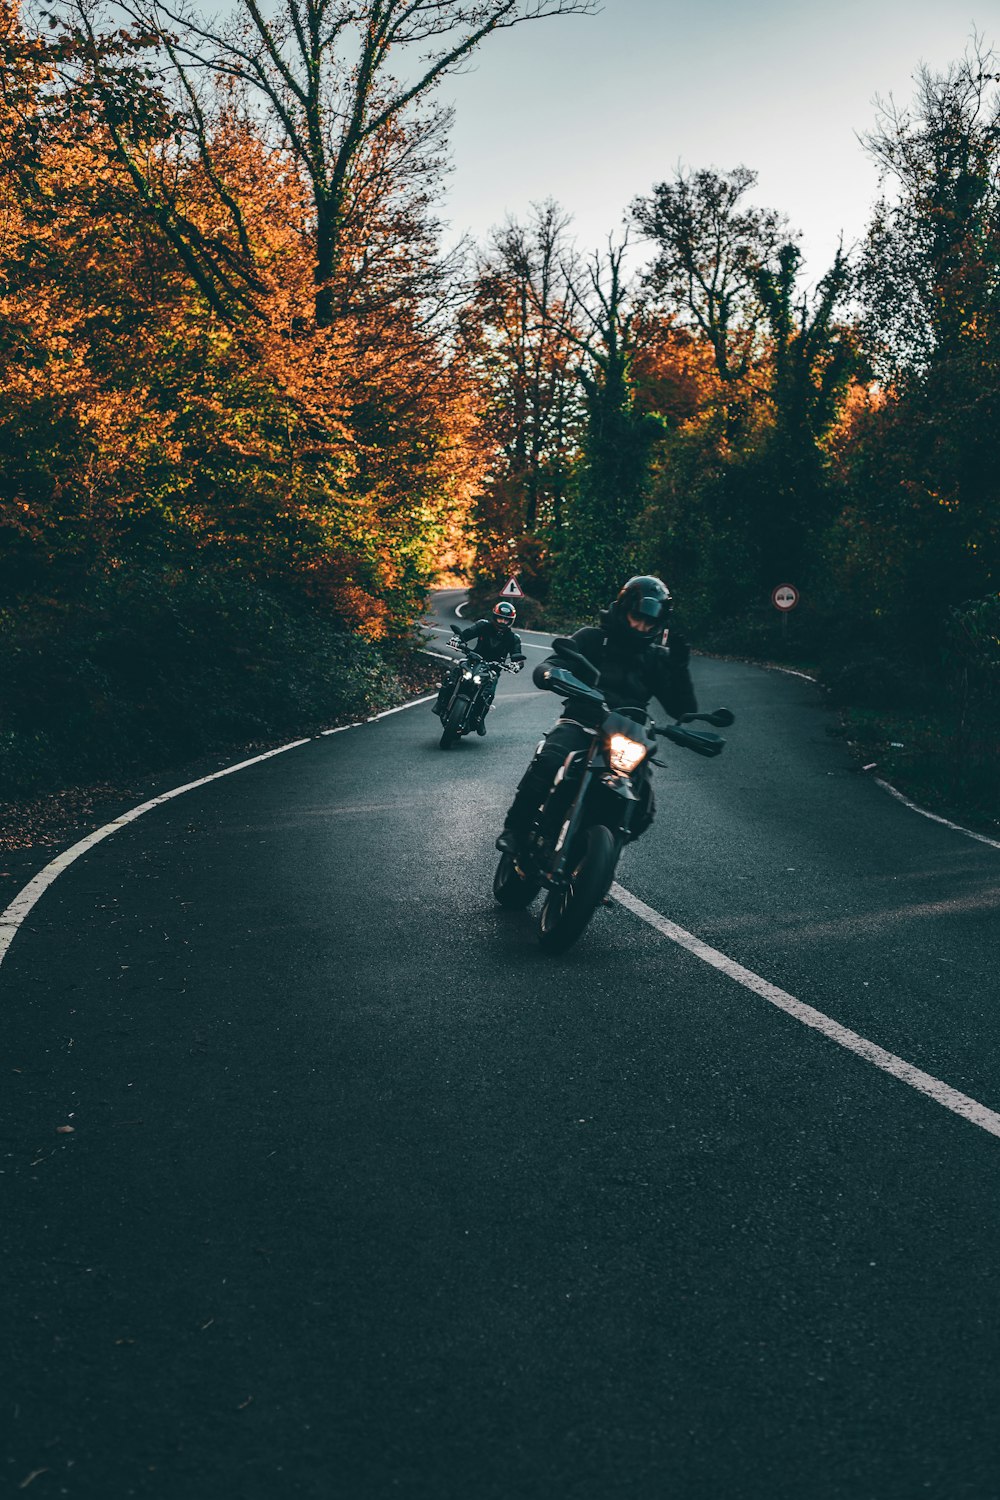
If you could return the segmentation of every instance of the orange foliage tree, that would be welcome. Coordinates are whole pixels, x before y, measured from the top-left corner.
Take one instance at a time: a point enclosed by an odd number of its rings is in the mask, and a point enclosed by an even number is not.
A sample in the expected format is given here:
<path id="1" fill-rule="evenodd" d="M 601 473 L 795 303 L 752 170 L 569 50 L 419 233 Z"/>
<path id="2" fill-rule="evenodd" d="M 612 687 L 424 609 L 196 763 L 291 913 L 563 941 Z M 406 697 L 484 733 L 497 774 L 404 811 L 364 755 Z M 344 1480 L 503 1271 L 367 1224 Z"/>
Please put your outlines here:
<path id="1" fill-rule="evenodd" d="M 430 170 L 396 172 L 413 143 L 398 121 L 368 139 L 331 292 L 338 316 L 317 327 L 315 203 L 292 152 L 273 140 L 225 73 L 184 102 L 166 97 L 147 65 L 158 40 L 140 33 L 98 35 L 87 20 L 52 37 L 31 37 L 3 0 L 4 95 L 0 104 L 0 148 L 13 190 L 6 206 L 0 254 L 3 388 L 0 403 L 2 511 L 9 590 L 79 590 L 84 579 L 126 566 L 190 566 L 240 576 L 293 593 L 353 630 L 389 637 L 407 632 L 442 548 L 463 527 L 479 462 L 468 381 L 445 327 L 449 267 L 441 264 L 429 210 Z"/>

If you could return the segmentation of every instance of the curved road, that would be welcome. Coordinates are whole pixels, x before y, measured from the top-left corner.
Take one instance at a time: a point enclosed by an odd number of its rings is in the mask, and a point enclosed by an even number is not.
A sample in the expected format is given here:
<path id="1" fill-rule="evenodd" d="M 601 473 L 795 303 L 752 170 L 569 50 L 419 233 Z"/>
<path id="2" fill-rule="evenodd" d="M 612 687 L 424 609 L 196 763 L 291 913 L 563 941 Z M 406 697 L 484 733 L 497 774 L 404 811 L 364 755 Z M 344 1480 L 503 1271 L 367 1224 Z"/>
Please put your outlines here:
<path id="1" fill-rule="evenodd" d="M 562 960 L 542 957 L 530 915 L 498 912 L 490 895 L 494 838 L 515 782 L 558 707 L 524 676 L 503 678 L 488 734 L 442 756 L 428 703 L 314 740 L 165 802 L 73 862 L 25 917 L 0 971 L 4 1288 L 0 1356 L 12 1356 L 0 1393 L 4 1493 L 36 1497 L 411 1500 L 993 1500 L 1000 1495 L 1000 1009 L 996 965 L 1000 850 L 918 817 L 852 771 L 814 687 L 797 677 L 697 657 L 699 701 L 737 711 L 725 756 L 712 763 L 664 746 L 657 825 L 620 863 L 622 893 Z M 658 915 L 723 957 L 721 969 L 649 924 Z M 457 596 L 440 595 L 435 623 L 440 643 Z"/>

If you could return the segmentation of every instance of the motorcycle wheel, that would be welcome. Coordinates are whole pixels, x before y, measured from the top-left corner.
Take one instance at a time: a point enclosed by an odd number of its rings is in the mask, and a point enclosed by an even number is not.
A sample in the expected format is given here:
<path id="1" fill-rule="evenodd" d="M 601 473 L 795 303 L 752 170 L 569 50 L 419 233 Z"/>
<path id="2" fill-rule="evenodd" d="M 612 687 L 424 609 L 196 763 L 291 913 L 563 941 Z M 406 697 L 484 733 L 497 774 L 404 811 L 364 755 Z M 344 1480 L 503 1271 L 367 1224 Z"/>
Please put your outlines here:
<path id="1" fill-rule="evenodd" d="M 444 727 L 439 743 L 441 749 L 446 750 L 457 742 L 464 726 L 467 707 L 467 701 L 459 697 L 452 706 L 444 723 Z"/>
<path id="2" fill-rule="evenodd" d="M 601 900 L 604 901 L 608 896 L 617 871 L 617 867 L 624 845 L 624 838 L 619 834 L 615 834 L 613 838 L 613 857 L 611 863 L 606 886 L 602 894 Z"/>
<path id="3" fill-rule="evenodd" d="M 594 825 L 585 831 L 576 845 L 568 887 L 550 891 L 542 908 L 539 927 L 539 943 L 547 952 L 558 953 L 565 951 L 584 931 L 594 911 L 612 882 L 615 868 L 615 840 L 610 831 L 602 825 Z"/>
<path id="4" fill-rule="evenodd" d="M 509 910 L 521 910 L 527 907 L 537 894 L 541 887 L 541 881 L 532 876 L 524 876 L 519 873 L 513 857 L 509 854 L 503 854 L 494 876 L 493 891 L 495 898 L 500 905 Z"/>

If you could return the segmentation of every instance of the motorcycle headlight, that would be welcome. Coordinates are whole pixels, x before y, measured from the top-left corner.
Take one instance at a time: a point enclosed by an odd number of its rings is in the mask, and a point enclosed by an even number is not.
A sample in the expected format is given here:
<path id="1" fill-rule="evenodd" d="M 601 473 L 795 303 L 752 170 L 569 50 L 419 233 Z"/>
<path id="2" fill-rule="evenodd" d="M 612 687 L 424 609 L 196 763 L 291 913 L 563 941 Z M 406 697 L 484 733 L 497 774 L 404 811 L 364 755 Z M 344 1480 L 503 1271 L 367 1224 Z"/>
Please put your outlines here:
<path id="1" fill-rule="evenodd" d="M 472 672 L 466 668 L 463 672 L 463 680 L 471 680 L 473 676 Z"/>
<path id="2" fill-rule="evenodd" d="M 648 747 L 617 731 L 611 735 L 607 745 L 609 763 L 612 769 L 622 774 L 631 774 L 648 755 Z"/>
<path id="3" fill-rule="evenodd" d="M 477 684 L 482 684 L 483 678 L 479 675 L 474 673 L 473 677 L 473 681 Z"/>

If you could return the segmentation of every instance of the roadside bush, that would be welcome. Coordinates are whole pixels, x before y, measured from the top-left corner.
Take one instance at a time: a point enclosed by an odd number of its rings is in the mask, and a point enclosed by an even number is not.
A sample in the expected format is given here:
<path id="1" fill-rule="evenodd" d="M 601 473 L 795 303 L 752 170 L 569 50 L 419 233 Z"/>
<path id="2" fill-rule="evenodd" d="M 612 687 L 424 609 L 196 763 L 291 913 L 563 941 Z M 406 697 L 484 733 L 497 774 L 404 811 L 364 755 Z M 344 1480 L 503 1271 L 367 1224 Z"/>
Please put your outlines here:
<path id="1" fill-rule="evenodd" d="M 127 571 L 122 568 L 72 601 L 47 599 L 28 609 L 0 613 L 0 699 L 5 707 L 0 746 L 0 800 L 141 769 L 150 770 L 199 753 L 326 726 L 342 718 L 373 712 L 399 700 L 403 690 L 393 663 L 368 640 L 351 634 L 301 603 L 234 577 L 204 575 L 181 569 Z"/>
<path id="2" fill-rule="evenodd" d="M 822 681 L 833 706 L 869 709 L 916 709 L 934 702 L 935 694 L 926 674 L 911 662 L 874 654 L 854 657 L 828 666 L 822 673 Z"/>
<path id="3" fill-rule="evenodd" d="M 995 768 L 1000 755 L 1000 594 L 968 602 L 950 612 L 946 636 L 946 655 L 952 697 L 955 703 L 957 747 L 960 757 L 974 766 L 991 764 Z"/>

